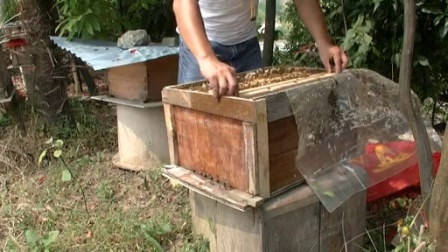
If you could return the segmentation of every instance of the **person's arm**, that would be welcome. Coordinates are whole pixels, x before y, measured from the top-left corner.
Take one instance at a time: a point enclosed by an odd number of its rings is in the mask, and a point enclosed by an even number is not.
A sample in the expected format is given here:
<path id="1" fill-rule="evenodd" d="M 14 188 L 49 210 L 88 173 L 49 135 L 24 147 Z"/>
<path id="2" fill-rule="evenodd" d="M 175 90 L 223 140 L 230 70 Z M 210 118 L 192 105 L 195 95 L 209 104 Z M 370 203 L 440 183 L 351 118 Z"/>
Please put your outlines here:
<path id="1" fill-rule="evenodd" d="M 333 44 L 331 39 L 327 31 L 327 29 L 324 16 L 318 0 L 294 0 L 297 11 L 302 20 L 302 21 L 307 28 L 318 45 L 323 44 L 321 45 L 328 44 Z"/>
<path id="2" fill-rule="evenodd" d="M 331 72 L 332 68 L 330 62 L 330 58 L 334 58 L 333 59 L 335 66 L 335 70 L 338 74 L 343 69 L 347 67 L 349 59 L 348 58 L 341 48 L 333 44 L 332 40 L 327 31 L 325 20 L 320 4 L 319 0 L 294 0 L 297 11 L 302 20 L 302 21 L 309 31 L 317 44 L 319 52 L 322 62 L 326 68 L 327 72 Z"/>
<path id="3" fill-rule="evenodd" d="M 214 52 L 206 35 L 202 17 L 200 12 L 198 0 L 173 0 L 173 9 L 180 35 L 198 62 L 202 75 L 209 81 L 209 85 L 213 92 L 216 98 L 225 95 L 233 95 L 237 93 L 236 73 L 234 68 L 219 61 Z"/>
<path id="4" fill-rule="evenodd" d="M 210 58 L 216 58 L 215 54 L 206 36 L 205 30 L 199 7 L 198 0 L 173 0 L 173 8 L 175 15 L 179 31 L 185 43 L 191 51 L 195 58 L 199 60 Z"/>

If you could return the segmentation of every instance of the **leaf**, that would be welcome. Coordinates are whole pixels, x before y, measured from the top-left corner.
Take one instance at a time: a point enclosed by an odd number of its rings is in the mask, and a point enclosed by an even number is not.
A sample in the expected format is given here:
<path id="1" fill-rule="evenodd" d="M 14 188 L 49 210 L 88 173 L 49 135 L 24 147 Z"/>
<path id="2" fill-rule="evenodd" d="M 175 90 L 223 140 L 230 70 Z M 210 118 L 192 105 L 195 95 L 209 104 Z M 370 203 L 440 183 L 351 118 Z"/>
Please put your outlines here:
<path id="1" fill-rule="evenodd" d="M 94 35 L 94 32 L 92 24 L 90 22 L 86 22 L 84 26 L 86 30 L 90 35 Z"/>
<path id="2" fill-rule="evenodd" d="M 52 144 L 53 142 L 53 137 L 50 138 L 50 139 L 46 141 L 46 144 Z"/>
<path id="3" fill-rule="evenodd" d="M 326 191 L 325 193 L 324 191 L 324 195 L 329 196 L 327 197 L 334 198 L 336 196 L 334 192 L 330 191 Z"/>
<path id="4" fill-rule="evenodd" d="M 419 64 L 423 66 L 429 66 L 429 62 L 427 58 L 423 56 L 419 55 L 417 56 L 418 62 Z"/>
<path id="5" fill-rule="evenodd" d="M 56 148 L 62 148 L 63 144 L 63 141 L 59 139 L 55 141 L 53 146 Z"/>
<path id="6" fill-rule="evenodd" d="M 440 22 L 445 16 L 446 15 L 441 15 L 437 16 L 434 20 L 434 25 L 437 26 Z"/>
<path id="7" fill-rule="evenodd" d="M 92 25 L 94 30 L 99 32 L 101 31 L 101 27 L 99 22 L 97 21 L 99 20 L 93 19 L 92 21 Z"/>
<path id="8" fill-rule="evenodd" d="M 38 167 L 42 167 L 41 166 L 43 160 L 47 154 L 47 149 L 45 149 L 41 154 L 39 157 L 38 162 Z"/>
<path id="9" fill-rule="evenodd" d="M 158 241 L 151 236 L 147 234 L 146 237 L 146 238 L 150 244 L 154 247 L 156 251 L 161 252 L 163 252 L 163 249 Z"/>
<path id="10" fill-rule="evenodd" d="M 380 5 L 383 0 L 375 0 L 373 1 L 375 5 L 374 7 L 374 11 L 372 12 L 376 12 L 376 11 Z"/>
<path id="11" fill-rule="evenodd" d="M 39 239 L 39 237 L 35 232 L 34 230 L 27 230 L 25 234 L 26 240 L 29 246 L 30 245 L 32 247 L 36 246 L 37 243 Z"/>
<path id="12" fill-rule="evenodd" d="M 369 45 L 372 41 L 372 37 L 370 35 L 366 34 L 364 34 L 364 41 Z"/>
<path id="13" fill-rule="evenodd" d="M 448 32 L 448 18 L 446 18 L 445 17 L 444 22 L 442 26 L 439 31 L 441 39 L 444 39 L 446 35 Z"/>
<path id="14" fill-rule="evenodd" d="M 58 149 L 54 151 L 53 155 L 55 158 L 59 158 L 62 154 L 62 150 Z"/>
<path id="15" fill-rule="evenodd" d="M 164 223 L 160 225 L 160 232 L 161 230 L 160 235 L 161 235 L 169 233 L 172 231 L 172 225 L 171 227 L 170 223 Z"/>
<path id="16" fill-rule="evenodd" d="M 405 199 L 401 198 L 398 198 L 396 199 L 398 203 L 400 206 L 400 207 L 404 208 L 406 206 L 407 202 Z"/>
<path id="17" fill-rule="evenodd" d="M 62 180 L 63 182 L 67 182 L 71 181 L 72 177 L 70 171 L 66 169 L 64 169 L 62 173 Z"/>
<path id="18" fill-rule="evenodd" d="M 432 14 L 444 14 L 442 10 L 436 7 L 424 7 L 422 10 L 423 13 Z"/>
<path id="19" fill-rule="evenodd" d="M 59 234 L 59 231 L 55 230 L 57 231 L 51 231 L 46 235 L 43 237 L 42 241 L 45 247 L 47 247 L 52 243 L 55 241 Z"/>

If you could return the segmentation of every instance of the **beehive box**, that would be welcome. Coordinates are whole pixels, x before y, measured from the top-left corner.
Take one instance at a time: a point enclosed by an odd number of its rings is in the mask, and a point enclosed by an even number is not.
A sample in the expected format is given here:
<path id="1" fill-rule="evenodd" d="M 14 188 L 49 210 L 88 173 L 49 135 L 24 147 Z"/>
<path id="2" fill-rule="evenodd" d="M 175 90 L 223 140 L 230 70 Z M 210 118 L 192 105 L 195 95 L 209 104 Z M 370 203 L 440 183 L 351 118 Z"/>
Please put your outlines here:
<path id="1" fill-rule="evenodd" d="M 109 84 L 109 95 L 116 98 L 121 99 L 139 102 L 161 102 L 161 92 L 164 86 L 177 84 L 178 68 L 178 55 L 170 55 L 144 62 L 110 68 L 107 73 L 107 77 Z"/>
<path id="2" fill-rule="evenodd" d="M 321 69 L 284 67 L 280 68 L 267 68 L 238 75 L 239 97 L 223 97 L 218 101 L 209 93 L 207 83 L 199 82 L 177 86 L 164 87 L 162 93 L 169 139 L 171 165 L 168 176 L 190 187 L 204 187 L 205 180 L 209 185 L 204 189 L 211 196 L 220 191 L 222 196 L 232 194 L 234 202 L 247 202 L 255 199 L 245 196 L 250 195 L 267 198 L 304 181 L 295 164 L 299 139 L 296 123 L 288 99 L 283 91 L 298 85 L 328 80 L 333 82 L 332 75 Z M 258 205 L 256 200 L 248 205 Z M 222 185 L 222 187 L 213 187 L 210 182 L 215 185 Z"/>

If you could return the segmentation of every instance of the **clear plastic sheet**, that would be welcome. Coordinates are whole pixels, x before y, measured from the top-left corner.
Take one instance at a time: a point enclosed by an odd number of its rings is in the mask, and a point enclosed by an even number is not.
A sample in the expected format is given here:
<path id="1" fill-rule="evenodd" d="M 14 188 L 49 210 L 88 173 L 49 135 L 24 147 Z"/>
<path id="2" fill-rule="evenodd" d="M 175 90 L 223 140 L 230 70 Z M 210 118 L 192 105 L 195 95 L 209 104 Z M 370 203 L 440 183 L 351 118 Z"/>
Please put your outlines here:
<path id="1" fill-rule="evenodd" d="M 358 192 L 366 189 L 395 175 L 418 162 L 415 145 L 410 128 L 398 105 L 397 84 L 373 72 L 366 70 L 353 70 L 344 72 L 331 79 L 305 85 L 286 91 L 297 125 L 298 133 L 300 137 L 296 162 L 297 167 L 329 213 L 333 211 L 351 196 Z M 433 150 L 441 150 L 441 140 L 432 127 L 427 127 Z M 415 98 L 413 106 L 420 111 L 419 101 Z"/>

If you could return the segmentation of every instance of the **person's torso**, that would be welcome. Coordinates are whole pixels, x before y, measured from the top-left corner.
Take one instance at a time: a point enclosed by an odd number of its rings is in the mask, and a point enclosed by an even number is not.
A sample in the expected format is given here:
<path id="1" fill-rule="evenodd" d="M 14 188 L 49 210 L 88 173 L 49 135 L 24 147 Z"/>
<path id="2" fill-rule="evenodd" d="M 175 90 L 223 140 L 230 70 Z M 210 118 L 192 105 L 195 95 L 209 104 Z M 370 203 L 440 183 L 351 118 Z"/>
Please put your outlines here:
<path id="1" fill-rule="evenodd" d="M 240 43 L 252 38 L 257 35 L 255 20 L 251 20 L 251 0 L 198 0 L 202 17 L 203 19 L 207 37 L 211 41 L 217 42 L 226 45 L 232 45 Z M 258 0 L 253 0 L 255 11 L 258 7 Z"/>

